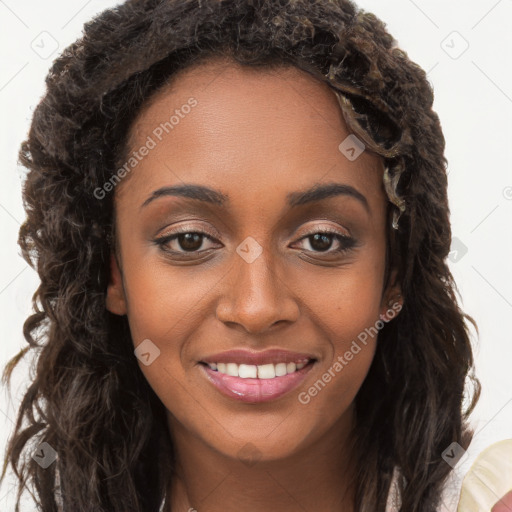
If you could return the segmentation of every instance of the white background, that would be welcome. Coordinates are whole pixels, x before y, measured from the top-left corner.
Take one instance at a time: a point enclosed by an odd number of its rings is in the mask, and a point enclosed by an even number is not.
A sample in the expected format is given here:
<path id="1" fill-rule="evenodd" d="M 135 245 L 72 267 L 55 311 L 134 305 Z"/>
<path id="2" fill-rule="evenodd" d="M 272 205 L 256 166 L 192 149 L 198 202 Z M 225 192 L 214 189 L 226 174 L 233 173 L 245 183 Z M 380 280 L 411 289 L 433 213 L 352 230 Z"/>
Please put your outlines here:
<path id="1" fill-rule="evenodd" d="M 512 337 L 508 321 L 512 316 L 512 75 L 510 63 L 512 54 L 512 0 L 393 0 L 360 0 L 358 5 L 380 17 L 408 55 L 427 71 L 435 92 L 435 108 L 440 116 L 447 143 L 446 155 L 449 162 L 449 193 L 453 234 L 456 240 L 450 264 L 463 299 L 463 308 L 478 322 L 480 337 L 474 338 L 477 372 L 483 386 L 482 398 L 472 418 L 476 433 L 474 445 L 479 451 L 495 441 L 512 437 Z M 0 319 L 2 331 L 0 361 L 2 366 L 26 343 L 22 335 L 22 323 L 30 311 L 30 299 L 38 284 L 37 274 L 22 260 L 16 241 L 20 224 L 24 218 L 21 196 L 22 169 L 17 166 L 17 151 L 27 133 L 32 111 L 44 92 L 44 79 L 54 58 L 80 35 L 83 23 L 104 9 L 118 4 L 112 1 L 26 0 L 0 0 L 0 113 L 1 174 L 0 197 Z M 15 373 L 12 400 L 4 388 L 0 396 L 0 443 L 3 450 L 14 421 L 17 405 L 28 381 L 28 365 L 21 365 Z M 0 510 L 13 510 L 12 478 L 0 488 Z"/>

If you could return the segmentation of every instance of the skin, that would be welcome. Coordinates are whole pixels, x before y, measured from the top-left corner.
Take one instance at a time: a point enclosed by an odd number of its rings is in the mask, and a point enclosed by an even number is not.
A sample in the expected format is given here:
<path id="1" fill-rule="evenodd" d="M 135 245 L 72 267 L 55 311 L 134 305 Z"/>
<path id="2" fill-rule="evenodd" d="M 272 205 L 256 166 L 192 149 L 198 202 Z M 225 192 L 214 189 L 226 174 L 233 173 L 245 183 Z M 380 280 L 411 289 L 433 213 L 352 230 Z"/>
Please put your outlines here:
<path id="1" fill-rule="evenodd" d="M 159 92 L 141 113 L 131 129 L 130 148 L 139 149 L 156 127 L 194 96 L 198 103 L 114 190 L 118 254 L 111 257 L 111 275 L 106 302 L 109 311 L 128 318 L 135 348 L 147 338 L 159 348 L 160 354 L 148 367 L 139 362 L 140 368 L 168 411 L 168 424 L 179 462 L 172 488 L 172 511 L 269 511 L 354 510 L 354 488 L 347 483 L 352 475 L 350 432 L 354 427 L 354 399 L 367 374 L 375 352 L 377 337 L 369 339 L 367 344 L 306 406 L 298 401 L 298 394 L 308 390 L 349 348 L 358 335 L 379 320 L 400 291 L 398 284 L 384 289 L 387 199 L 382 182 L 383 167 L 381 158 L 366 151 L 352 163 L 337 149 L 349 133 L 331 88 L 294 67 L 270 71 L 243 69 L 232 62 L 216 59 L 182 72 L 172 85 Z M 222 396 L 203 375 L 198 361 L 209 355 L 235 348 L 257 350 L 280 348 L 313 354 L 318 360 L 299 388 L 272 402 L 247 404 Z M 194 199 L 162 196 L 140 207 L 160 187 L 193 183 L 217 189 L 230 198 L 229 206 L 210 205 Z M 330 182 L 351 185 L 366 198 L 367 208 L 353 196 L 339 195 L 291 208 L 286 203 L 287 194 Z M 181 252 L 181 258 L 166 252 L 153 241 L 185 225 L 189 232 L 208 231 L 216 240 L 198 239 L 196 254 L 186 251 L 178 238 L 167 243 L 167 248 Z M 311 236 L 327 229 L 356 238 L 355 246 L 344 253 L 335 253 L 342 245 L 334 236 L 324 250 Z M 263 248 L 262 254 L 249 264 L 235 250 L 249 236 Z M 252 451 L 255 460 L 249 463 L 238 452 Z"/>
<path id="2" fill-rule="evenodd" d="M 508 512 L 512 511 L 512 490 L 505 495 L 505 496 L 494 505 L 491 511 L 492 512 Z"/>

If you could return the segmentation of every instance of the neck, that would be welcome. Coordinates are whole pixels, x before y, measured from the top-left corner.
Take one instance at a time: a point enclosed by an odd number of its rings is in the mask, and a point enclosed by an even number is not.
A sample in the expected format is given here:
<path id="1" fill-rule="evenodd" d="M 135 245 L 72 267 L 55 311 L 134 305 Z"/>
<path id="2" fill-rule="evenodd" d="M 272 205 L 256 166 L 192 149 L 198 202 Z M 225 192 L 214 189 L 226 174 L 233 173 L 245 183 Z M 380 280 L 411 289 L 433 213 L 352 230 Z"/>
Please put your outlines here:
<path id="1" fill-rule="evenodd" d="M 170 495 L 171 508 L 167 512 L 238 512 L 242 509 L 246 512 L 295 512 L 299 510 L 321 510 L 327 512 L 354 512 L 354 464 L 350 463 L 352 456 L 350 435 L 352 424 L 352 414 L 346 414 L 342 424 L 336 424 L 314 444 L 284 459 L 243 461 L 224 456 L 185 430 L 175 419 L 170 417 L 172 437 L 177 455 L 178 465 L 171 484 Z"/>

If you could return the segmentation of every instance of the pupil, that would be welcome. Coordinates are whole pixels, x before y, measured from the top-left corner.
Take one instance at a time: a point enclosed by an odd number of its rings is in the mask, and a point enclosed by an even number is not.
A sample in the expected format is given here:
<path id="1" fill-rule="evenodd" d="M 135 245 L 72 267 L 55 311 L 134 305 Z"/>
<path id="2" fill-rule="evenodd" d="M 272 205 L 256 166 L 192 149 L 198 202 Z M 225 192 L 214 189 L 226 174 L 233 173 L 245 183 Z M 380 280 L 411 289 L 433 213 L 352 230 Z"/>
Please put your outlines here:
<path id="1" fill-rule="evenodd" d="M 330 239 L 330 235 L 322 234 L 316 234 L 314 235 L 313 236 L 313 243 L 311 243 L 312 247 L 315 249 L 320 251 L 327 250 L 330 248 L 332 242 Z M 317 242 L 321 242 L 318 245 Z"/>
<path id="2" fill-rule="evenodd" d="M 187 233 L 180 236 L 180 247 L 186 251 L 193 251 L 198 249 L 201 247 L 202 243 L 201 235 L 197 233 Z"/>

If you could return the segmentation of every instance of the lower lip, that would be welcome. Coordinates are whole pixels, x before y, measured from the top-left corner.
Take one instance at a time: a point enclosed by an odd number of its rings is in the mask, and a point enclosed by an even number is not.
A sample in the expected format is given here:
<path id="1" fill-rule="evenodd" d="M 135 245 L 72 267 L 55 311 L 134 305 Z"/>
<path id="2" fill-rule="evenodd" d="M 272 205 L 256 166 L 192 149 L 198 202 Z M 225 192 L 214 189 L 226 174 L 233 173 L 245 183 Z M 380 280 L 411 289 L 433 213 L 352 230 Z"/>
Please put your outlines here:
<path id="1" fill-rule="evenodd" d="M 200 364 L 208 380 L 223 394 L 228 397 L 244 402 L 257 403 L 270 401 L 278 398 L 298 387 L 305 378 L 313 366 L 314 362 L 310 362 L 301 369 L 285 376 L 277 377 L 271 379 L 243 378 L 231 376 L 211 369 L 208 365 Z"/>

